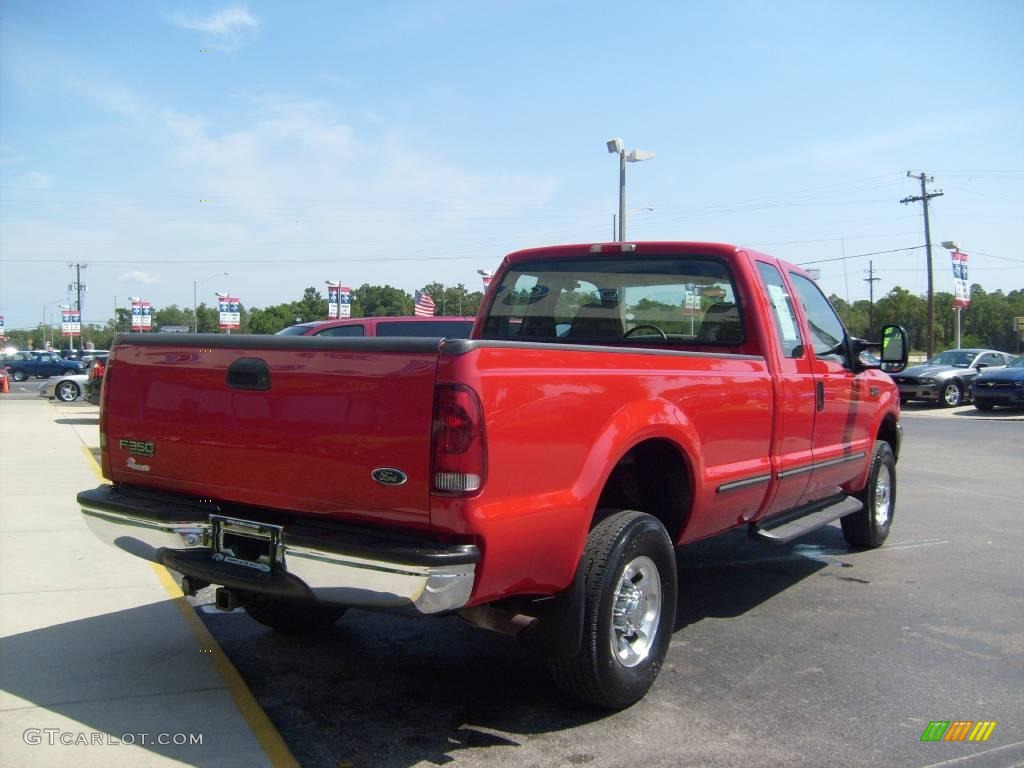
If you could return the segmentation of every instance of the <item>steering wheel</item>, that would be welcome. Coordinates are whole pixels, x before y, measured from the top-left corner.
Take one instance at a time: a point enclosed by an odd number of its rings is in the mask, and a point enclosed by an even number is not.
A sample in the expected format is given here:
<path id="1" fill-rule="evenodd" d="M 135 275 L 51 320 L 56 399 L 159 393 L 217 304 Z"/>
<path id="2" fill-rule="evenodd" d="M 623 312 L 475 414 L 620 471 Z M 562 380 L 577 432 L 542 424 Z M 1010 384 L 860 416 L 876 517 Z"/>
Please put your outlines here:
<path id="1" fill-rule="evenodd" d="M 623 338 L 630 338 L 635 333 L 643 329 L 650 329 L 655 331 L 660 335 L 663 340 L 667 340 L 667 336 L 661 328 L 653 324 L 641 324 L 632 328 L 623 334 Z"/>

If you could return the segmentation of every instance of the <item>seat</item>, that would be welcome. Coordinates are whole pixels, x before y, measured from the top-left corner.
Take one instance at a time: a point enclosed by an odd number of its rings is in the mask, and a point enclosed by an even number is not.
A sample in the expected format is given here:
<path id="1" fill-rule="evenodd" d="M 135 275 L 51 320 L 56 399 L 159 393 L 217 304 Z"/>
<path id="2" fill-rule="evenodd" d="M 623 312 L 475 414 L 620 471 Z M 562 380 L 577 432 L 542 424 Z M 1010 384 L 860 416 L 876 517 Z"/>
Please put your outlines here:
<path id="1" fill-rule="evenodd" d="M 623 340 L 624 329 L 617 302 L 596 302 L 583 305 L 578 310 L 573 320 L 567 335 L 567 339 L 600 341 Z"/>
<path id="2" fill-rule="evenodd" d="M 710 306 L 704 316 L 698 335 L 697 340 L 701 342 L 715 344 L 733 344 L 742 342 L 744 338 L 738 307 L 733 303 L 720 302 Z"/>

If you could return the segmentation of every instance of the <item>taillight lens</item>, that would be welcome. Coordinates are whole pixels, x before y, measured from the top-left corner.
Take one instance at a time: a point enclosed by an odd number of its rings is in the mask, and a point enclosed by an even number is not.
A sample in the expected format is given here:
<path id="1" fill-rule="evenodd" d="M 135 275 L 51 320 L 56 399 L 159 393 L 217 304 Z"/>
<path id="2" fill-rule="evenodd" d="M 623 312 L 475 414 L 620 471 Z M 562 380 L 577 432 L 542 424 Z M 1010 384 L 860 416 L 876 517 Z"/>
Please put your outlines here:
<path id="1" fill-rule="evenodd" d="M 103 377 L 105 367 L 103 363 L 99 361 L 95 361 L 93 364 L 89 374 L 90 378 L 95 380 Z"/>
<path id="2" fill-rule="evenodd" d="M 432 432 L 432 487 L 434 492 L 453 495 L 470 495 L 480 491 L 486 478 L 486 441 L 482 409 L 479 398 L 473 390 L 463 385 L 439 385 L 436 391 Z"/>

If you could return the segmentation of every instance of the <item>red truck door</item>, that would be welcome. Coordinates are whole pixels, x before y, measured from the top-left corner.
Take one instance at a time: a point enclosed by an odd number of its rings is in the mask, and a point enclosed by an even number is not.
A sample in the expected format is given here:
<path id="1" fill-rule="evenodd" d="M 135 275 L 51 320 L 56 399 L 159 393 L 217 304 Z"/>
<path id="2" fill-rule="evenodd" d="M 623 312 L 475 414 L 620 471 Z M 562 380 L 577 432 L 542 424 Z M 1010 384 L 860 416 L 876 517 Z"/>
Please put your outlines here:
<path id="1" fill-rule="evenodd" d="M 864 407 L 869 392 L 846 358 L 847 350 L 842 343 L 846 335 L 841 320 L 816 284 L 808 278 L 794 271 L 789 271 L 789 278 L 804 313 L 813 352 L 812 362 L 815 390 L 815 412 L 813 442 L 813 467 L 805 493 L 805 501 L 813 501 L 838 493 L 841 486 L 861 472 L 871 447 L 869 432 L 870 409 Z"/>

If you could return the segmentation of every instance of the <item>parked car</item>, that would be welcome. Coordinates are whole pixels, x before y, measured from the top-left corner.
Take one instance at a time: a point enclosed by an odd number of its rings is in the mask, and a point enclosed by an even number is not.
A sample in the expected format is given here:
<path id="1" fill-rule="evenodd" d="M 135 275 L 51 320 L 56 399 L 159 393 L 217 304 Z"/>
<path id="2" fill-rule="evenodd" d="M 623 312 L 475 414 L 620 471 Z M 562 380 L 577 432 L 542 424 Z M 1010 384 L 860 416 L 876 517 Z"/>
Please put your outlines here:
<path id="1" fill-rule="evenodd" d="M 32 376 L 39 378 L 48 378 L 52 376 L 83 373 L 85 368 L 84 364 L 77 360 L 65 360 L 58 352 L 37 351 L 16 352 L 9 357 L 5 357 L 2 364 L 9 372 L 14 381 L 22 382 Z"/>
<path id="2" fill-rule="evenodd" d="M 990 412 L 995 406 L 1024 407 L 1024 355 L 1015 358 L 1008 366 L 1000 369 L 983 372 L 971 382 L 971 394 L 976 409 Z"/>
<path id="3" fill-rule="evenodd" d="M 369 317 L 309 322 L 291 326 L 280 331 L 278 335 L 357 337 L 443 337 L 453 339 L 469 338 L 475 317 L 435 317 L 401 316 L 399 317 Z"/>
<path id="4" fill-rule="evenodd" d="M 900 402 L 905 403 L 912 400 L 928 401 L 947 407 L 954 407 L 962 404 L 969 395 L 969 383 L 983 368 L 1004 368 L 1013 358 L 1011 354 L 989 349 L 952 349 L 938 353 L 922 365 L 910 367 L 898 375 L 892 376 L 899 389 Z"/>
<path id="5" fill-rule="evenodd" d="M 85 388 L 85 398 L 89 403 L 99 406 L 102 388 L 102 384 L 108 357 L 108 352 L 96 353 L 89 363 Z"/>
<path id="6" fill-rule="evenodd" d="M 39 386 L 39 395 L 52 400 L 56 399 L 65 402 L 72 402 L 81 397 L 88 377 L 84 374 L 70 374 L 51 378 Z"/>

